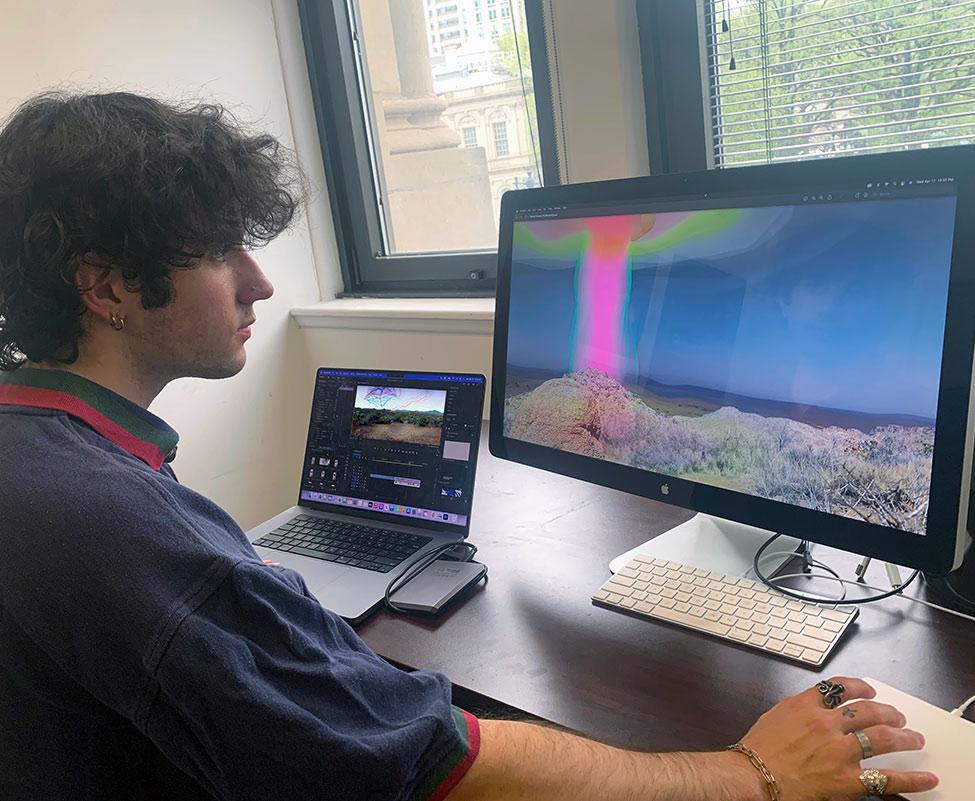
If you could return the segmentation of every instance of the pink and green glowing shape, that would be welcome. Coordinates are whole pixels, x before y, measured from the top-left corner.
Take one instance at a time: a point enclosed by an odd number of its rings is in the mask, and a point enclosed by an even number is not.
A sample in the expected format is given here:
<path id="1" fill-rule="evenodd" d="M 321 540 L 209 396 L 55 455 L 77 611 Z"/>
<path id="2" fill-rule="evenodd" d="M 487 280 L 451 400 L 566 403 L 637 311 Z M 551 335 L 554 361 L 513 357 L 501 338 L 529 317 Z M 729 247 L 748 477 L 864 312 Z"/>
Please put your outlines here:
<path id="1" fill-rule="evenodd" d="M 625 327 L 632 280 L 632 258 L 655 254 L 720 232 L 734 224 L 742 212 L 734 209 L 565 219 L 519 224 L 515 232 L 515 242 L 540 256 L 555 258 L 570 256 L 576 257 L 575 304 L 573 325 L 572 370 L 593 369 L 622 380 L 626 360 Z"/>

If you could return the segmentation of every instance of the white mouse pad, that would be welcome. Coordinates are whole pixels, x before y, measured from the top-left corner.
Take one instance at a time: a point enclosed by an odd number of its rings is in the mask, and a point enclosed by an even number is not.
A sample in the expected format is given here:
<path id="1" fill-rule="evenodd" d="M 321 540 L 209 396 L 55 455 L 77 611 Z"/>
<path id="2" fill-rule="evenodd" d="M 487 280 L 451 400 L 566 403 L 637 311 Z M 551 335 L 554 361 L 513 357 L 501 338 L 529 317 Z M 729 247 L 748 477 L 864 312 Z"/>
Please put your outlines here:
<path id="1" fill-rule="evenodd" d="M 903 752 L 878 756 L 863 762 L 864 767 L 883 769 L 931 771 L 939 776 L 940 784 L 936 789 L 922 793 L 905 794 L 905 798 L 927 801 L 971 801 L 975 796 L 975 786 L 971 766 L 975 757 L 975 724 L 961 717 L 953 717 L 946 711 L 872 678 L 864 678 L 877 692 L 876 701 L 896 706 L 906 716 L 908 727 L 921 732 L 926 738 L 925 750 L 918 752 Z M 965 700 L 959 698 L 957 704 Z"/>

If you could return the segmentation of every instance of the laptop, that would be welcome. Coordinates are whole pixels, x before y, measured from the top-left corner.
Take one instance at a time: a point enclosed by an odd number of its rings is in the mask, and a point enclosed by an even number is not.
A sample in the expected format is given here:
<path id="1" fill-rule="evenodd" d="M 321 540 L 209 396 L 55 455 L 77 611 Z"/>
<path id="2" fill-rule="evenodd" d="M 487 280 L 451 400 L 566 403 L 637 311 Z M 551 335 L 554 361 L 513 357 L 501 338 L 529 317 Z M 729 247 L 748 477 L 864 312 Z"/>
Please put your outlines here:
<path id="1" fill-rule="evenodd" d="M 317 373 L 297 504 L 246 533 L 259 556 L 298 571 L 321 604 L 355 625 L 382 604 L 387 586 L 420 558 L 442 545 L 461 543 L 468 537 L 485 387 L 484 375 L 320 368 Z"/>

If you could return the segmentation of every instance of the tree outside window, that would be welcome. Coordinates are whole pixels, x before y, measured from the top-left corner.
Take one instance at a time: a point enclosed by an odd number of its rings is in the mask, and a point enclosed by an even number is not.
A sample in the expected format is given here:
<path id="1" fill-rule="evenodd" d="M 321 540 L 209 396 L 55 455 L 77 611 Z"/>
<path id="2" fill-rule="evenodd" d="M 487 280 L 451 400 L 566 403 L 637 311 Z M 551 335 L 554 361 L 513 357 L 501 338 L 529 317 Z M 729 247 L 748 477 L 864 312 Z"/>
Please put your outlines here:
<path id="1" fill-rule="evenodd" d="M 707 0 L 710 17 L 710 92 L 715 131 L 714 152 L 716 165 L 735 165 L 975 142 L 975 58 L 971 42 L 975 21 L 969 0 Z"/>

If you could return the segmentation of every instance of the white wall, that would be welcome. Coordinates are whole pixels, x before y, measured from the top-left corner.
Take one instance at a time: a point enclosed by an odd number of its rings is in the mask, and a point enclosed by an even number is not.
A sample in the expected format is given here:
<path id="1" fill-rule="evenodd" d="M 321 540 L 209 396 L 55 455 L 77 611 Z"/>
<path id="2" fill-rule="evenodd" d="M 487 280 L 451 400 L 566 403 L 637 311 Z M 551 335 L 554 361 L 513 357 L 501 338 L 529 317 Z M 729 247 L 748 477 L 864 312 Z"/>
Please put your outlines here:
<path id="1" fill-rule="evenodd" d="M 163 98 L 210 99 L 227 105 L 239 117 L 273 133 L 288 147 L 295 143 L 270 0 L 86 0 L 80 3 L 3 0 L 0 28 L 0 115 L 5 116 L 21 101 L 43 89 L 53 87 L 108 90 L 118 88 L 148 92 Z M 181 443 L 174 467 L 183 482 L 219 502 L 245 528 L 293 503 L 297 493 L 295 454 L 302 452 L 312 381 L 300 334 L 289 316 L 290 307 L 320 299 L 313 263 L 313 240 L 320 260 L 334 259 L 330 220 L 318 214 L 313 237 L 306 219 L 257 256 L 276 287 L 275 297 L 255 307 L 259 318 L 248 346 L 248 364 L 240 376 L 224 381 L 181 380 L 168 387 L 151 407 L 181 433 Z M 297 128 L 307 141 L 310 103 L 299 82 Z M 324 205 L 320 168 L 307 144 L 302 149 L 313 160 L 309 173 L 317 188 L 317 205 Z M 299 53 L 292 51 L 284 55 L 292 75 L 303 66 Z M 275 10 L 294 11 L 290 3 L 275 3 Z"/>

